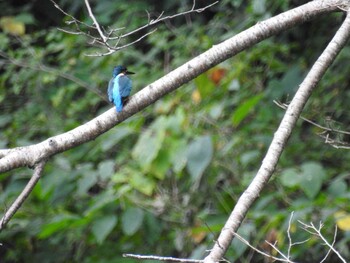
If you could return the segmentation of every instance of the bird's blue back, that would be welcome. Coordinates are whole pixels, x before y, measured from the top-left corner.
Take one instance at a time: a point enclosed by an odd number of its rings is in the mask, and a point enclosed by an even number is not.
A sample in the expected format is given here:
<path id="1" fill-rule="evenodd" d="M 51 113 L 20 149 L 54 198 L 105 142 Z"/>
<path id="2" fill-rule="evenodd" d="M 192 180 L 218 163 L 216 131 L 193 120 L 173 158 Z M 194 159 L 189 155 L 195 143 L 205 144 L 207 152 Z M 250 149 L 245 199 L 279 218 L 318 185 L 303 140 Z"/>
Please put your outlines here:
<path id="1" fill-rule="evenodd" d="M 122 111 L 123 105 L 123 98 L 125 98 L 129 96 L 131 92 L 132 86 L 132 82 L 130 78 L 129 78 L 124 74 L 119 74 L 126 71 L 126 68 L 122 66 L 118 66 L 114 68 L 113 73 L 113 78 L 109 81 L 108 88 L 107 92 L 109 101 L 115 104 L 117 112 L 118 112 Z"/>
<path id="2" fill-rule="evenodd" d="M 130 78 L 125 75 L 118 75 L 116 78 L 117 83 L 118 81 L 119 90 L 121 97 L 128 97 L 130 95 L 132 87 L 132 82 Z"/>

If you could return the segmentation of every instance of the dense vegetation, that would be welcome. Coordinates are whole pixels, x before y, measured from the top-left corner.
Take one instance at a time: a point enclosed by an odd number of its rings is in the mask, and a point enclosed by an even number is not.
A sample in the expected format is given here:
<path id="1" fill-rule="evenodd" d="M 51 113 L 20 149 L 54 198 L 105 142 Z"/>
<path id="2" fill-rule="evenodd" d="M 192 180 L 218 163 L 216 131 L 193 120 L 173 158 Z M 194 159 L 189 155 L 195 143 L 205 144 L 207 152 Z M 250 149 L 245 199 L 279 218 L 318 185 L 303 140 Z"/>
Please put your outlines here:
<path id="1" fill-rule="evenodd" d="M 310 67 L 342 21 L 342 13 L 322 17 L 269 39 L 214 68 L 93 141 L 56 156 L 47 164 L 43 177 L 28 200 L 0 235 L 0 262 L 36 262 L 135 262 L 122 258 L 122 253 L 154 254 L 181 257 L 202 258 L 213 243 L 238 198 L 256 172 L 284 112 L 274 104 L 273 100 L 288 102 Z M 111 107 L 104 94 L 114 65 L 123 64 L 133 71 L 134 93 L 201 52 L 258 22 L 302 3 L 304 1 L 260 1 L 223 0 L 206 12 L 177 18 L 159 26 L 156 32 L 135 45 L 107 57 L 93 57 L 85 56 L 99 50 L 88 44 L 84 36 L 72 35 L 57 30 L 68 19 L 48 1 L 0 3 L 0 8 L 8 17 L 1 18 L 0 47 L 0 149 L 33 144 L 83 124 Z M 277 241 L 283 251 L 289 246 L 286 232 L 292 210 L 294 214 L 291 232 L 294 242 L 309 238 L 296 221 L 323 223 L 325 236 L 332 240 L 335 224 L 339 229 L 336 247 L 345 258 L 350 258 L 349 246 L 350 238 L 349 189 L 350 151 L 329 146 L 318 135 L 322 129 L 301 120 L 292 136 L 273 179 L 258 200 L 240 229 L 240 233 L 255 246 L 273 253 L 263 240 Z M 350 99 L 348 65 L 350 49 L 346 46 L 303 111 L 305 117 L 324 126 L 349 131 L 350 115 L 348 104 Z M 171 14 L 191 8 L 191 1 L 90 1 L 96 16 L 103 26 L 124 27 L 129 31 L 147 23 L 147 12 L 156 17 L 162 11 Z M 20 169 L 0 175 L 0 204 L 4 210 L 20 192 L 32 173 L 30 169 Z M 319 262 L 325 254 L 324 245 L 313 237 L 309 242 L 293 247 L 292 252 L 296 261 Z M 227 253 L 228 260 L 237 259 L 241 262 L 263 262 L 263 257 L 253 252 L 237 239 Z M 90 24 L 83 1 L 62 1 L 58 2 L 67 12 Z M 330 138 L 346 142 L 348 137 L 333 133 Z M 198 7 L 208 1 L 198 1 Z"/>

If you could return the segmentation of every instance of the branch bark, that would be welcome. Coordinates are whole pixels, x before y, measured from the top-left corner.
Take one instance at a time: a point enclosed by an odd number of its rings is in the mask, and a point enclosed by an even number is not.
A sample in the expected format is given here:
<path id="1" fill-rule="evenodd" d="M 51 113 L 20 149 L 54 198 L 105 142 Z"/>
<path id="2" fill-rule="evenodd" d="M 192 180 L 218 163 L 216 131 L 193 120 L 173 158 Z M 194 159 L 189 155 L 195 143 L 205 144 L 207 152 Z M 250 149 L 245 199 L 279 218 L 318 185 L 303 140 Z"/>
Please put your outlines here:
<path id="1" fill-rule="evenodd" d="M 253 203 L 258 197 L 260 193 L 269 180 L 273 173 L 280 157 L 303 109 L 314 88 L 315 88 L 329 67 L 333 62 L 346 43 L 350 35 L 350 13 L 348 13 L 345 20 L 329 44 L 314 64 L 310 71 L 304 79 L 289 106 L 276 132 L 261 166 L 254 179 L 239 199 L 224 227 L 216 243 L 210 253 L 205 259 L 204 263 L 211 263 L 218 262 L 222 259 L 232 240 L 235 234 Z"/>
<path id="2" fill-rule="evenodd" d="M 319 15 L 337 10 L 339 5 L 345 5 L 349 2 L 345 0 L 316 0 L 259 23 L 248 29 L 217 45 L 186 63 L 158 80 L 147 86 L 132 97 L 121 113 L 117 114 L 114 108 L 111 109 L 90 121 L 70 131 L 50 138 L 40 143 L 31 146 L 0 150 L 0 172 L 8 171 L 19 167 L 30 166 L 34 166 L 44 160 L 54 155 L 75 147 L 92 140 L 104 133 L 116 125 L 150 105 L 162 97 L 183 85 L 209 69 L 261 41 L 273 35 L 283 31 L 291 27 L 309 20 Z"/>
<path id="3" fill-rule="evenodd" d="M 43 171 L 45 165 L 45 161 L 42 161 L 35 166 L 33 175 L 21 193 L 16 199 L 10 207 L 5 213 L 1 219 L 0 222 L 0 231 L 2 230 L 21 206 L 27 198 L 32 191 L 39 180 Z"/>

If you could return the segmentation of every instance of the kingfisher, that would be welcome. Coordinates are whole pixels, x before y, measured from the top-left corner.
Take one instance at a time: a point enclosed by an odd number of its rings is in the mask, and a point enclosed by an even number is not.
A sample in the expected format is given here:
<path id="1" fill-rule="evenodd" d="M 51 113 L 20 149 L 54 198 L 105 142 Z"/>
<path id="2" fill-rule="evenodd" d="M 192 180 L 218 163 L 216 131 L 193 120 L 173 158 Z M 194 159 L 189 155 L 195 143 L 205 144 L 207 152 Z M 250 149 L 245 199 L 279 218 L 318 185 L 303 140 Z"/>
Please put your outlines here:
<path id="1" fill-rule="evenodd" d="M 108 97 L 109 101 L 113 103 L 116 107 L 116 112 L 121 112 L 124 104 L 131 92 L 132 86 L 132 82 L 130 78 L 126 75 L 132 74 L 136 74 L 134 72 L 128 71 L 126 67 L 121 65 L 114 67 L 113 72 L 113 76 L 111 80 L 109 81 L 107 93 L 108 93 Z"/>

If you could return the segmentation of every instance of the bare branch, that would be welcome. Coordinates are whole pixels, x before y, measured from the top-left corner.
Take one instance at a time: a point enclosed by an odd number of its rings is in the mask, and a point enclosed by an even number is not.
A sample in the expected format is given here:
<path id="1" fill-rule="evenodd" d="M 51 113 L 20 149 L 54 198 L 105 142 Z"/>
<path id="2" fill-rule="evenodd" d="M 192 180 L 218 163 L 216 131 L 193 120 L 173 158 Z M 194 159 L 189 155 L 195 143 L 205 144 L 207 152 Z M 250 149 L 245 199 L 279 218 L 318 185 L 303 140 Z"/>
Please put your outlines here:
<path id="1" fill-rule="evenodd" d="M 287 257 L 289 260 L 290 256 L 290 252 L 292 247 L 292 239 L 290 233 L 291 225 L 294 213 L 294 212 L 293 210 L 289 219 L 287 233 L 288 238 L 289 242 L 289 244 L 287 253 Z"/>
<path id="2" fill-rule="evenodd" d="M 269 37 L 295 25 L 304 22 L 321 14 L 336 10 L 336 7 L 329 5 L 322 8 L 323 0 L 316 0 L 282 14 L 259 23 L 252 27 L 213 47 L 151 84 L 147 86 L 132 97 L 121 113 L 116 113 L 115 109 L 113 108 L 90 121 L 70 131 L 47 139 L 37 144 L 24 147 L 20 147 L 12 149 L 0 149 L 0 172 L 8 171 L 19 167 L 30 166 L 35 166 L 39 163 L 44 162 L 54 155 L 75 147 L 92 140 L 101 135 L 116 125 L 150 105 L 165 95 L 173 91 L 201 74 L 209 69 L 244 50 Z M 217 256 L 221 259 L 228 246 L 226 239 L 218 240 L 216 245 L 222 254 L 217 254 L 218 250 L 212 250 L 211 256 Z M 237 228 L 239 226 L 245 214 L 240 213 L 237 222 Z M 339 50 L 343 43 L 343 39 L 338 39 Z M 329 0 L 330 4 L 334 2 L 339 3 L 339 1 Z M 251 194 L 247 189 L 246 194 Z M 222 247 L 217 244 L 223 244 Z M 228 228 L 230 232 L 233 230 Z"/>
<path id="3" fill-rule="evenodd" d="M 329 138 L 330 132 L 335 133 L 343 135 L 350 135 L 350 132 L 332 128 L 326 127 L 321 125 L 306 118 L 302 116 L 300 116 L 300 118 L 316 127 L 317 127 L 323 130 L 323 132 L 318 134 L 318 136 L 324 139 L 326 144 L 330 144 L 333 147 L 339 149 L 350 149 L 350 145 L 348 143 L 337 140 L 336 140 Z M 286 110 L 288 107 L 288 105 L 274 100 L 273 102 L 278 106 L 281 108 Z"/>
<path id="4" fill-rule="evenodd" d="M 12 217 L 17 211 L 33 190 L 36 184 L 39 180 L 43 171 L 45 165 L 45 161 L 43 161 L 35 165 L 34 172 L 31 178 L 21 193 L 16 199 L 10 207 L 5 213 L 1 219 L 0 222 L 0 231 L 3 229 Z"/>
<path id="5" fill-rule="evenodd" d="M 105 53 L 87 54 L 84 55 L 88 56 L 97 57 L 110 55 L 111 54 L 121 49 L 123 49 L 129 46 L 133 45 L 138 42 L 142 40 L 142 39 L 155 32 L 158 29 L 155 29 L 143 35 L 139 38 L 134 41 L 131 42 L 122 46 L 118 46 L 118 44 L 119 42 L 116 43 L 114 47 L 109 47 L 109 51 Z"/>
<path id="6" fill-rule="evenodd" d="M 100 26 L 92 11 L 88 0 L 85 0 L 85 4 L 87 8 L 90 18 L 93 20 L 93 24 L 96 28 L 100 36 L 104 43 L 106 43 L 107 39 L 107 38 L 102 31 Z"/>
<path id="7" fill-rule="evenodd" d="M 266 257 L 277 261 L 293 263 L 293 261 L 292 261 L 288 258 L 270 243 L 266 241 L 266 242 L 279 252 L 283 257 L 284 258 L 279 258 L 271 255 L 261 250 L 260 250 L 252 245 L 245 239 L 237 233 L 234 233 L 234 234 L 241 242 L 245 244 L 258 253 Z"/>
<path id="8" fill-rule="evenodd" d="M 123 257 L 139 259 L 140 260 L 154 260 L 170 262 L 174 262 L 189 263 L 202 263 L 203 261 L 203 260 L 185 259 L 170 257 L 165 257 L 149 255 L 145 255 L 127 254 L 123 254 Z"/>
<path id="9" fill-rule="evenodd" d="M 80 29 L 79 25 L 77 24 L 81 24 L 87 27 L 92 29 L 96 29 L 96 27 L 92 26 L 89 25 L 77 19 L 68 13 L 66 12 L 61 8 L 60 7 L 54 0 L 50 0 L 54 5 L 55 9 L 56 8 L 65 15 L 69 17 L 69 18 L 73 20 L 65 22 L 68 24 L 76 24 L 78 30 L 79 29 Z"/>
<path id="10" fill-rule="evenodd" d="M 218 262 L 223 256 L 231 243 L 235 233 L 239 227 L 251 206 L 259 196 L 261 191 L 268 182 L 274 171 L 280 157 L 294 128 L 299 117 L 305 105 L 313 90 L 317 85 L 330 65 L 332 64 L 336 57 L 342 49 L 349 37 L 350 33 L 350 14 L 348 14 L 345 20 L 331 41 L 312 67 L 297 91 L 282 120 L 279 127 L 275 133 L 266 155 L 259 170 L 251 183 L 239 199 L 224 227 L 222 230 L 217 242 L 205 260 L 206 263 Z M 316 4 L 322 7 L 322 1 L 312 1 L 305 5 L 298 8 L 301 9 L 294 9 L 294 13 L 300 11 L 308 5 Z M 309 13 L 309 11 L 304 10 L 304 14 Z M 284 14 L 280 14 L 281 17 L 287 16 Z M 266 20 L 264 23 L 266 26 Z"/>
<path id="11" fill-rule="evenodd" d="M 122 35 L 118 37 L 110 38 L 111 40 L 119 38 L 124 38 L 128 36 L 132 35 L 142 30 L 147 28 L 152 25 L 155 25 L 162 22 L 182 16 L 193 13 L 200 13 L 213 6 L 217 4 L 220 1 L 217 1 L 202 8 L 196 9 L 194 9 L 195 2 L 194 0 L 194 5 L 193 5 L 191 10 L 190 10 L 173 15 L 171 15 L 161 18 L 164 12 L 161 13 L 156 19 L 152 20 L 149 21 L 149 23 L 134 30 Z"/>
<path id="12" fill-rule="evenodd" d="M 122 112 L 117 114 L 114 108 L 104 113 L 92 120 L 68 132 L 50 138 L 38 144 L 14 149 L 5 156 L 0 159 L 0 172 L 11 170 L 15 168 L 26 166 L 31 166 L 43 159 L 72 148 L 91 140 L 104 133 L 119 123 L 150 105 L 165 95 L 173 91 L 209 69 L 259 42 L 292 26 L 304 22 L 324 13 L 336 10 L 336 7 L 330 6 L 321 9 L 322 0 L 312 1 L 300 7 L 290 10 L 285 13 L 261 22 L 221 43 L 213 46 L 212 48 L 179 67 L 153 83 L 147 86 L 132 97 Z"/>
<path id="13" fill-rule="evenodd" d="M 130 46 L 140 41 L 149 35 L 155 32 L 156 29 L 153 30 L 144 34 L 136 40 L 124 45 L 119 46 L 120 40 L 133 35 L 139 32 L 157 24 L 177 17 L 187 15 L 193 13 L 200 13 L 211 7 L 220 1 L 217 1 L 213 3 L 201 8 L 195 9 L 195 0 L 191 9 L 190 10 L 173 15 L 162 17 L 164 13 L 163 11 L 156 19 L 151 19 L 149 12 L 147 10 L 148 21 L 145 25 L 124 34 L 120 34 L 116 36 L 113 36 L 114 33 L 125 28 L 110 29 L 108 33 L 103 32 L 101 27 L 92 10 L 90 4 L 88 0 L 85 0 L 85 4 L 87 8 L 89 15 L 93 22 L 93 27 L 77 19 L 71 15 L 66 12 L 61 8 L 52 0 L 50 0 L 58 10 L 64 14 L 72 19 L 68 24 L 74 24 L 77 30 L 75 31 L 59 28 L 57 29 L 63 32 L 76 35 L 83 35 L 87 37 L 92 40 L 92 44 L 97 43 L 107 48 L 107 52 L 102 53 L 88 54 L 85 55 L 89 56 L 104 56 L 112 54 L 120 50 Z M 79 26 L 82 25 L 86 27 L 97 31 L 99 37 L 94 36 L 87 32 L 83 32 L 85 31 Z M 110 43 L 116 41 L 114 44 Z"/>
<path id="14" fill-rule="evenodd" d="M 309 123 L 325 131 L 333 132 L 346 135 L 350 135 L 350 132 L 337 129 L 335 129 L 323 126 L 306 118 L 301 115 L 300 118 Z M 279 102 L 275 100 L 273 102 L 278 106 L 281 108 L 286 110 L 288 107 L 288 105 L 284 103 Z"/>
<path id="15" fill-rule="evenodd" d="M 304 230 L 311 234 L 316 236 L 322 240 L 329 249 L 329 250 L 321 262 L 325 261 L 331 250 L 332 251 L 339 257 L 339 258 L 342 262 L 346 263 L 346 261 L 341 255 L 334 247 L 335 241 L 336 241 L 337 231 L 337 226 L 335 226 L 335 230 L 332 244 L 330 244 L 322 234 L 321 231 L 324 225 L 320 222 L 319 226 L 317 229 L 315 226 L 312 222 L 309 225 L 304 223 L 303 222 L 298 220 L 298 222 L 302 225 Z"/>
<path id="16" fill-rule="evenodd" d="M 327 133 L 326 135 L 320 134 L 318 135 L 322 138 L 325 139 L 325 143 L 328 144 L 329 144 L 333 147 L 337 149 L 350 149 L 350 145 L 347 143 L 337 140 L 336 140 L 329 138 L 329 134 Z"/>

